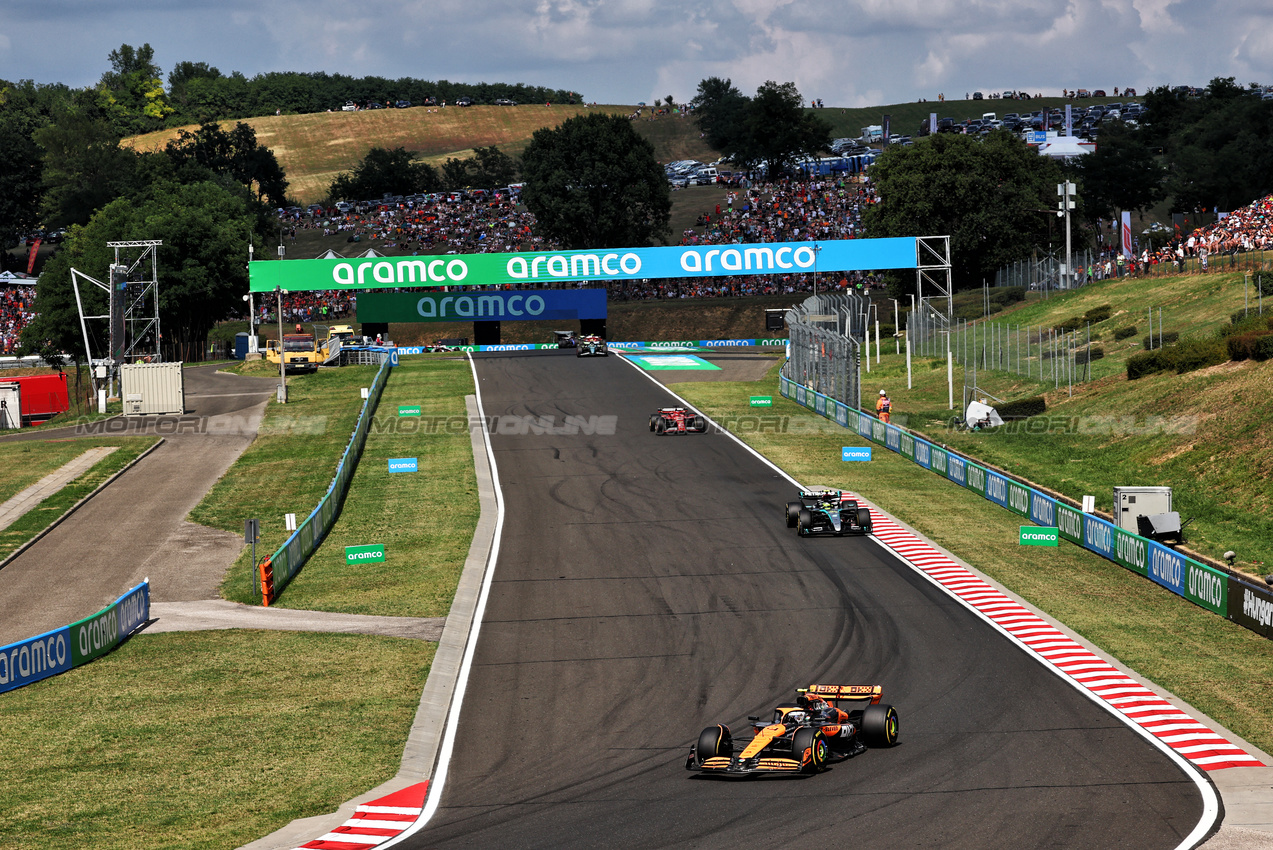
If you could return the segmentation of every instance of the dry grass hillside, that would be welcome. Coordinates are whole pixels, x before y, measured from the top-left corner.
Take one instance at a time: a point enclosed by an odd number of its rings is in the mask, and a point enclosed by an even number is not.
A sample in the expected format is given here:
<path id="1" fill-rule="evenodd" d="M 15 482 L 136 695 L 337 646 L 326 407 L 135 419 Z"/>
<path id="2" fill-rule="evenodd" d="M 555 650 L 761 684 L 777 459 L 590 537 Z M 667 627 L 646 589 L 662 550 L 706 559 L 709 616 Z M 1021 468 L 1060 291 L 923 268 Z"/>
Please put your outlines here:
<path id="1" fill-rule="evenodd" d="M 470 157 L 474 148 L 495 145 L 513 157 L 519 156 L 537 129 L 556 126 L 576 114 L 598 110 L 627 116 L 635 109 L 628 106 L 568 106 L 522 105 L 514 107 L 481 106 L 338 112 L 262 117 L 243 120 L 255 130 L 258 142 L 272 150 L 289 179 L 289 195 L 302 204 L 321 201 L 335 175 L 353 169 L 372 147 L 408 149 L 420 160 L 439 166 L 447 157 Z M 696 127 L 690 119 L 666 118 L 637 121 L 636 129 L 653 143 L 661 161 L 684 158 L 715 159 L 716 155 L 701 141 Z M 125 140 L 125 144 L 144 151 L 160 150 L 183 129 L 194 130 L 193 126 L 162 131 Z"/>

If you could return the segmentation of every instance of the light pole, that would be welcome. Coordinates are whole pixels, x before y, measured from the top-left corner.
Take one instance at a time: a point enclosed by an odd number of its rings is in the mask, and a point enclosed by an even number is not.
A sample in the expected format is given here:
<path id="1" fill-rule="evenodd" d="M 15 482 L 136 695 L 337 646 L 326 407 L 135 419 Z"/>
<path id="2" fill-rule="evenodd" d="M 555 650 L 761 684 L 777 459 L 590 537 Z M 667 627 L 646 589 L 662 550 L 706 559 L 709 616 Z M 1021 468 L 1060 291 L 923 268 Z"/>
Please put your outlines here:
<path id="1" fill-rule="evenodd" d="M 254 300 L 250 288 L 249 293 L 242 298 L 249 304 L 249 330 L 248 353 L 256 353 L 258 350 L 257 338 L 255 330 L 254 317 Z M 248 266 L 250 279 L 250 272 L 251 264 L 254 258 L 254 245 L 249 241 L 249 262 Z"/>
<path id="2" fill-rule="evenodd" d="M 285 376 L 285 356 L 283 326 L 283 318 L 281 297 L 284 292 L 280 286 L 275 286 L 277 297 L 278 329 L 278 348 L 280 363 L 280 383 L 277 396 L 279 403 L 286 404 L 287 400 L 287 392 Z"/>
<path id="3" fill-rule="evenodd" d="M 895 309 L 895 331 L 894 333 L 896 354 L 900 354 L 900 308 L 898 299 L 890 298 L 888 299 L 894 303 Z"/>
<path id="4" fill-rule="evenodd" d="M 1072 288 L 1073 278 L 1071 243 L 1070 212 L 1075 206 L 1074 196 L 1076 192 L 1076 185 L 1068 181 L 1057 185 L 1058 196 L 1062 199 L 1058 203 L 1058 217 L 1063 215 L 1065 219 L 1066 251 L 1065 258 L 1065 273 L 1068 279 L 1067 289 Z"/>

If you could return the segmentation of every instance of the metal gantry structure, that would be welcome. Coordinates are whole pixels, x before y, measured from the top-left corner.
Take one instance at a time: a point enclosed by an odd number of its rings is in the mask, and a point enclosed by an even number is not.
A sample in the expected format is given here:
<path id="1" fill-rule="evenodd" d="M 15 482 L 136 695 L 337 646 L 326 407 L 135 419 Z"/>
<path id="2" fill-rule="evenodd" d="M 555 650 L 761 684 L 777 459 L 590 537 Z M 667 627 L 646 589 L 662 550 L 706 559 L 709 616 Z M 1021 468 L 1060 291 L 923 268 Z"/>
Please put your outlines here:
<path id="1" fill-rule="evenodd" d="M 117 392 L 120 365 L 131 362 L 158 362 L 162 361 L 157 254 L 163 240 L 131 240 L 105 243 L 115 251 L 115 260 L 109 268 L 109 283 L 104 283 L 76 269 L 70 269 L 87 357 L 91 365 L 94 391 L 100 395 L 104 382 L 108 396 Z M 81 279 L 105 291 L 108 297 L 108 313 L 104 315 L 86 315 L 79 284 Z M 108 333 L 108 346 L 105 357 L 94 357 L 87 321 L 107 319 Z M 130 263 L 121 252 L 130 249 L 142 249 Z"/>

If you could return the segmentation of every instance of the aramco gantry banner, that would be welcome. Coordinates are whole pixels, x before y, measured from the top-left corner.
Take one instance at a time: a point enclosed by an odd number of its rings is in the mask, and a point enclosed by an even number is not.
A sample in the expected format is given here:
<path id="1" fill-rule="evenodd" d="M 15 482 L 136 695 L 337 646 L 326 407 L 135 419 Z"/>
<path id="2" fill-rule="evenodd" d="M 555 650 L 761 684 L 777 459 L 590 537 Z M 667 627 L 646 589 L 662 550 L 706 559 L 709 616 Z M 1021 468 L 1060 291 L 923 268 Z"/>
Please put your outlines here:
<path id="1" fill-rule="evenodd" d="M 640 248 L 588 251 L 568 251 L 299 260 L 254 261 L 249 266 L 251 292 L 326 290 L 472 285 L 513 285 L 524 288 L 529 284 L 590 280 L 614 281 L 761 274 L 814 273 L 913 268 L 917 266 L 916 238 L 898 238 Z"/>

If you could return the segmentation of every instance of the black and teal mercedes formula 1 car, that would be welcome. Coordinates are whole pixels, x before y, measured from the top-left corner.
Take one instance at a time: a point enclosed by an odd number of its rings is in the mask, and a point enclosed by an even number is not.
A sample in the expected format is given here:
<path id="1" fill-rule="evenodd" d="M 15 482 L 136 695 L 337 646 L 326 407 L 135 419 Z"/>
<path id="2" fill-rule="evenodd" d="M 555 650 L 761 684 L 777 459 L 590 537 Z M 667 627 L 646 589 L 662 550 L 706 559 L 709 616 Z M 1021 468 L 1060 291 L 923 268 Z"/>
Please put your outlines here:
<path id="1" fill-rule="evenodd" d="M 797 529 L 800 536 L 819 534 L 830 534 L 838 536 L 849 534 L 870 534 L 872 530 L 872 521 L 869 509 L 863 507 L 852 497 L 840 490 L 825 488 L 816 488 L 800 492 L 798 500 L 787 503 L 784 513 L 787 527 Z"/>

